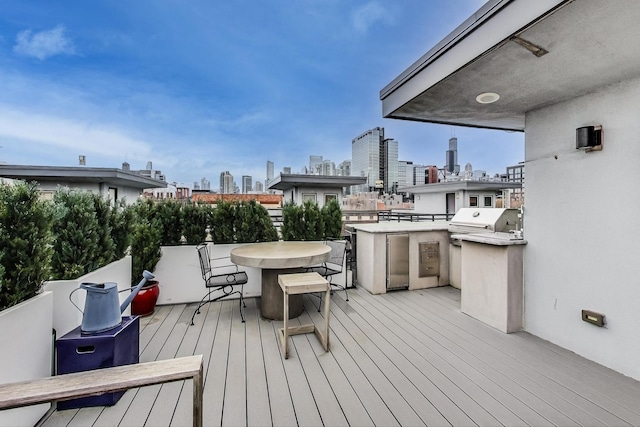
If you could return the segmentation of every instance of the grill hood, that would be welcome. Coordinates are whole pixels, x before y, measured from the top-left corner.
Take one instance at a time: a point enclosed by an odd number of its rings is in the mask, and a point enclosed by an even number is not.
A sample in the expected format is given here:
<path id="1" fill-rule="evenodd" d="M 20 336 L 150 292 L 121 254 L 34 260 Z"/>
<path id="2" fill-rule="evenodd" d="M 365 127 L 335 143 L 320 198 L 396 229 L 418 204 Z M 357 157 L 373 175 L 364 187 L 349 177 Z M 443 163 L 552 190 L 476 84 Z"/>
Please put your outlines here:
<path id="1" fill-rule="evenodd" d="M 516 229 L 519 222 L 518 215 L 519 209 L 495 208 L 460 208 L 449 223 L 449 231 L 455 233 L 501 232 L 508 232 Z"/>

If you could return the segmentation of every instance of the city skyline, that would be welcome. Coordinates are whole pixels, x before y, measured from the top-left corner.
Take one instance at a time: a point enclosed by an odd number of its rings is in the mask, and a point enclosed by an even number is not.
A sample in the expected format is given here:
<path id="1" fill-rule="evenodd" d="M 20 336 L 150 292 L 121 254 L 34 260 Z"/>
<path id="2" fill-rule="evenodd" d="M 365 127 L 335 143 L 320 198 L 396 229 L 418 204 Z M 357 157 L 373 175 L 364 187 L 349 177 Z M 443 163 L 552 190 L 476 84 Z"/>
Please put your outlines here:
<path id="1" fill-rule="evenodd" d="M 264 161 L 272 160 L 279 171 L 288 166 L 295 172 L 308 163 L 308 154 L 324 155 L 337 164 L 351 157 L 351 139 L 370 128 L 384 127 L 388 135 L 399 142 L 399 159 L 442 166 L 444 148 L 453 133 L 459 138 L 460 165 L 470 162 L 492 173 L 503 172 L 505 167 L 523 160 L 523 134 L 382 119 L 379 91 L 415 60 L 416 55 L 440 40 L 485 3 L 480 0 L 461 0 L 454 2 L 411 0 L 393 3 L 374 0 L 353 2 L 296 2 L 283 7 L 275 0 L 251 1 L 241 8 L 229 3 L 194 0 L 188 8 L 178 4 L 143 0 L 128 5 L 98 0 L 81 7 L 67 0 L 58 2 L 6 0 L 0 22 L 0 162 L 27 165 L 76 166 L 80 155 L 85 156 L 86 167 L 118 167 L 127 161 L 133 170 L 142 170 L 149 161 L 171 181 L 190 185 L 205 176 L 213 181 L 221 171 L 228 170 L 237 176 L 252 175 L 256 181 L 265 179 Z"/>

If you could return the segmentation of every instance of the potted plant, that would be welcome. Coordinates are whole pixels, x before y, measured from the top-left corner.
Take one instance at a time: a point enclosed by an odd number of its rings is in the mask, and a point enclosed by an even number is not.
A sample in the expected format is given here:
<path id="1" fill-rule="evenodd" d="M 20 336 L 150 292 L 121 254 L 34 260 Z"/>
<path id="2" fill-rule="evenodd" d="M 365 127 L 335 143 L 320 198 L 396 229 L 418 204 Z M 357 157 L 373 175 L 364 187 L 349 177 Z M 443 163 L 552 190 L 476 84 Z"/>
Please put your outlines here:
<path id="1" fill-rule="evenodd" d="M 142 278 L 142 274 L 144 270 L 153 272 L 161 256 L 161 245 L 163 230 L 161 221 L 157 216 L 156 205 L 150 200 L 140 200 L 134 207 L 134 223 L 131 238 L 130 252 L 132 259 L 132 286 L 136 285 Z M 154 312 L 156 302 L 160 292 L 158 280 L 151 280 L 139 291 L 132 301 L 131 308 L 131 313 L 135 315 L 147 316 Z"/>

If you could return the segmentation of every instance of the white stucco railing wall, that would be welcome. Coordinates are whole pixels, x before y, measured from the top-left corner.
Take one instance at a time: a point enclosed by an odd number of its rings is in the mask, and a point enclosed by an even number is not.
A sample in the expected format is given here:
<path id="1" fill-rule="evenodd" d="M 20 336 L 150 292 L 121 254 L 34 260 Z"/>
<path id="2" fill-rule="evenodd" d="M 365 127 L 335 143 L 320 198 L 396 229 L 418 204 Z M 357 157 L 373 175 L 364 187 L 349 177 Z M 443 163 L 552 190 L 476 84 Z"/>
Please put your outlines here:
<path id="1" fill-rule="evenodd" d="M 185 246 L 166 246 L 161 248 L 162 256 L 154 271 L 160 287 L 160 293 L 157 304 L 173 304 L 198 302 L 206 294 L 206 290 L 200 267 L 196 246 L 189 245 Z M 248 282 L 244 287 L 244 296 L 248 298 L 259 296 L 261 288 L 261 269 L 240 266 L 239 269 L 245 271 L 248 277 Z M 213 244 L 209 243 L 209 257 L 216 258 L 229 257 L 231 249 L 243 244 Z"/>

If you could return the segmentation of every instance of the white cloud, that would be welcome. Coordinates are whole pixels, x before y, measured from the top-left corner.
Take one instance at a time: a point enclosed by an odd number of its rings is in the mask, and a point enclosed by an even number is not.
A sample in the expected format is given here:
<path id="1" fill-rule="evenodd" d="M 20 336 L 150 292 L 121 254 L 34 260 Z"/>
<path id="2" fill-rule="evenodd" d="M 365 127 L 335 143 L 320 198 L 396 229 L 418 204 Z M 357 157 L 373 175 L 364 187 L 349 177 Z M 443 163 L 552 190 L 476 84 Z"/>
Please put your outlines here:
<path id="1" fill-rule="evenodd" d="M 387 22 L 390 18 L 389 12 L 383 5 L 376 1 L 372 1 L 361 6 L 354 11 L 352 15 L 352 24 L 356 31 L 363 34 L 368 32 L 369 28 L 378 22 Z"/>
<path id="2" fill-rule="evenodd" d="M 59 150 L 66 150 L 84 154 L 93 154 L 110 158 L 115 157 L 119 158 L 128 153 L 137 158 L 147 158 L 152 151 L 150 144 L 130 136 L 120 130 L 103 123 L 97 124 L 56 117 L 23 112 L 4 106 L 0 106 L 0 138 L 28 142 L 24 148 L 35 145 L 45 146 Z"/>
<path id="3" fill-rule="evenodd" d="M 18 33 L 16 37 L 16 43 L 13 49 L 17 54 L 30 57 L 34 57 L 38 59 L 43 60 L 56 55 L 65 54 L 71 55 L 75 53 L 75 49 L 72 42 L 65 34 L 65 26 L 59 25 L 51 29 L 35 33 L 30 30 L 25 30 Z"/>

